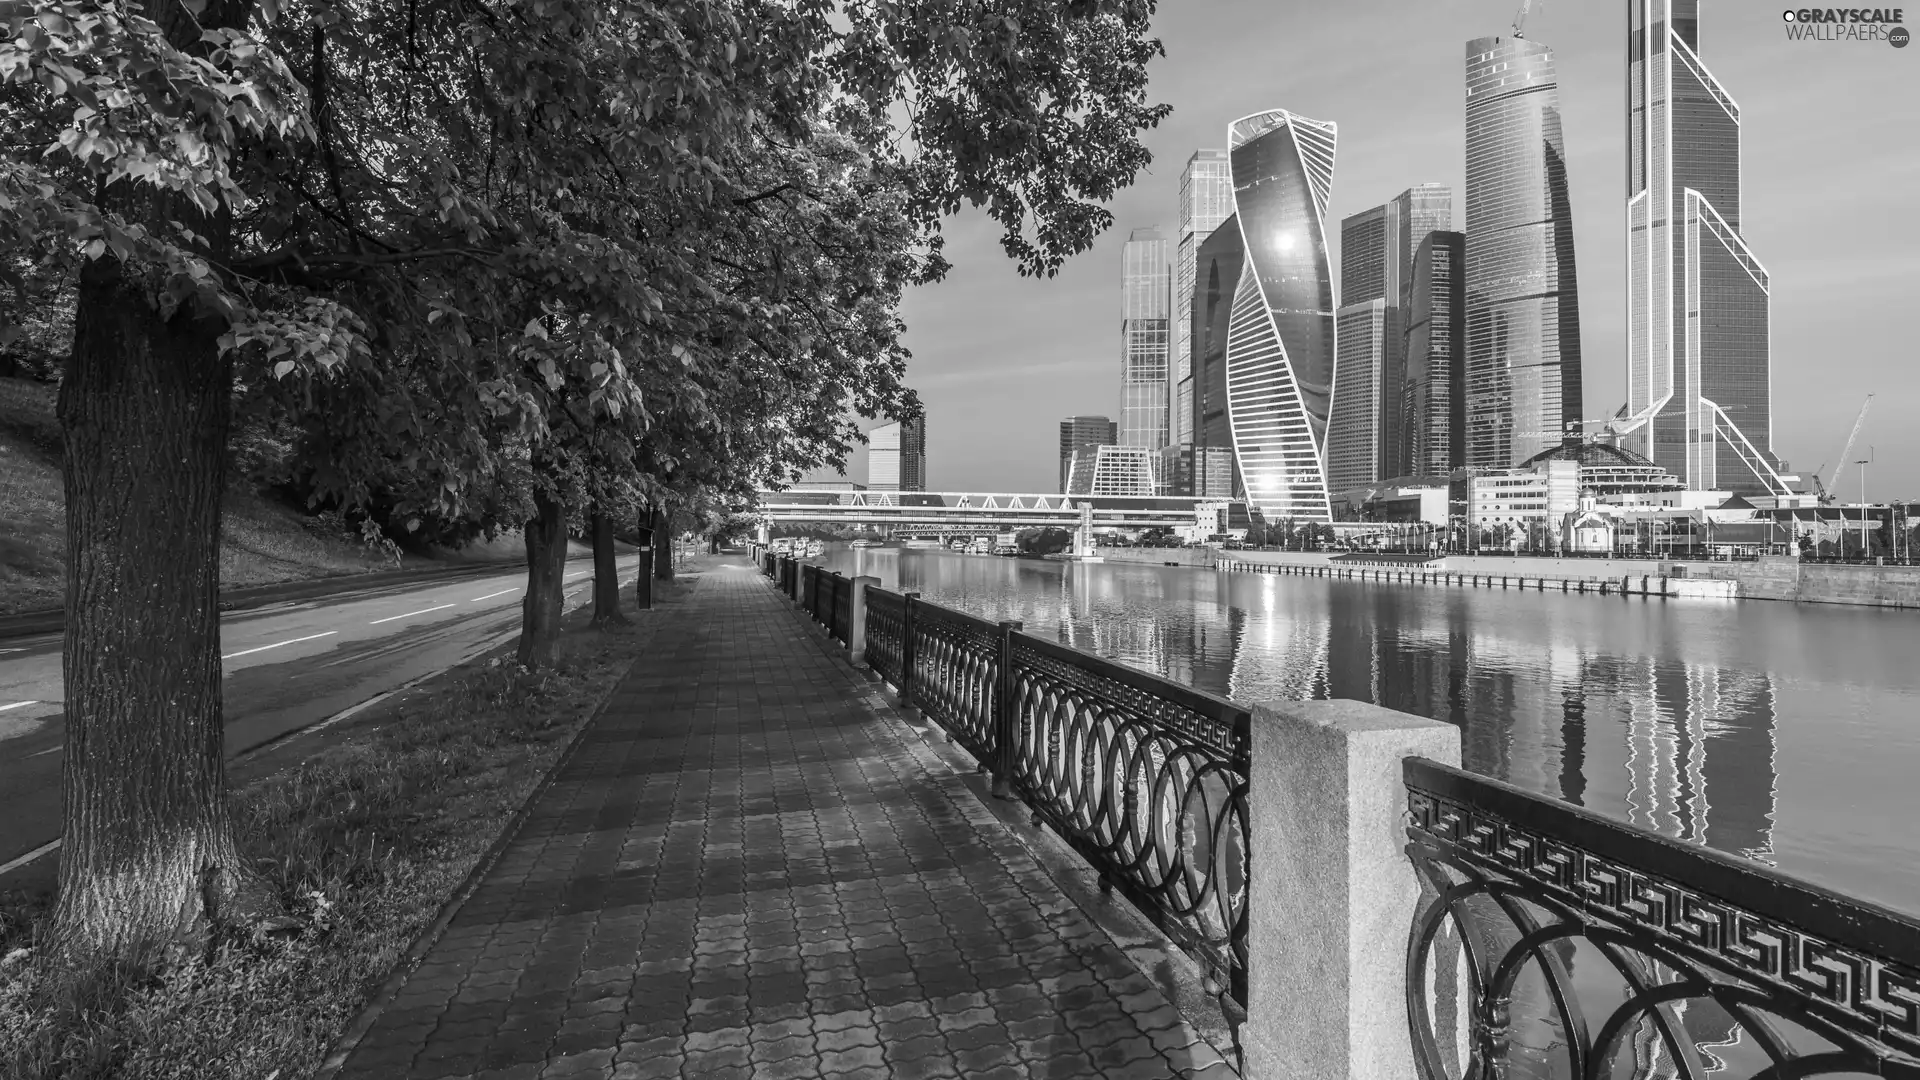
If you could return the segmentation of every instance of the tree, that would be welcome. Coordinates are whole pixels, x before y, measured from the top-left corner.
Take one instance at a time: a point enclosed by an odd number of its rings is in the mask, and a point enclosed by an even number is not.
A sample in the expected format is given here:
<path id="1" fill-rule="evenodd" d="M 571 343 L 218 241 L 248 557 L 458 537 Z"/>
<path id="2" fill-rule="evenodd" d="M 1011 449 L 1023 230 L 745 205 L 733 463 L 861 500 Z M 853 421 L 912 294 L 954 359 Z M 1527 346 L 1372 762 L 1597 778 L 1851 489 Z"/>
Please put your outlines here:
<path id="1" fill-rule="evenodd" d="M 564 542 L 565 503 L 591 484 L 566 438 L 600 423 L 650 425 L 649 383 L 703 394 L 699 378 L 753 355 L 755 379 L 797 356 L 842 363 L 796 329 L 788 345 L 765 348 L 744 331 L 765 315 L 800 326 L 809 297 L 778 306 L 729 294 L 742 281 L 777 296 L 791 264 L 744 263 L 670 222 L 780 199 L 794 189 L 751 187 L 743 147 L 806 143 L 816 129 L 836 132 L 877 163 L 937 278 L 940 220 L 966 201 L 989 209 L 1023 274 L 1050 274 L 1112 222 L 1102 205 L 1148 161 L 1137 134 L 1166 114 L 1143 100 L 1152 2 L 1019 0 L 959 11 L 938 0 L 893 4 L 537 0 L 531 8 L 438 0 L 406 5 L 150 0 L 142 16 L 107 0 L 0 0 L 0 101 L 19 130 L 0 152 L 0 241 L 54 273 L 78 274 L 75 341 L 61 394 L 69 520 L 66 825 L 54 943 L 66 953 L 123 954 L 147 939 L 201 936 L 226 908 L 254 904 L 224 821 L 217 590 L 218 503 L 234 381 L 280 380 L 296 395 L 329 385 L 390 436 L 433 414 L 429 439 L 380 449 L 442 485 L 411 495 L 458 519 L 480 498 L 506 506 L 501 478 L 517 476 L 530 503 L 528 625 L 545 618 L 535 584 Z M 781 438 L 832 442 L 828 394 L 774 413 L 791 424 Z M 441 387 L 432 409 L 389 411 L 385 392 L 397 384 Z"/>

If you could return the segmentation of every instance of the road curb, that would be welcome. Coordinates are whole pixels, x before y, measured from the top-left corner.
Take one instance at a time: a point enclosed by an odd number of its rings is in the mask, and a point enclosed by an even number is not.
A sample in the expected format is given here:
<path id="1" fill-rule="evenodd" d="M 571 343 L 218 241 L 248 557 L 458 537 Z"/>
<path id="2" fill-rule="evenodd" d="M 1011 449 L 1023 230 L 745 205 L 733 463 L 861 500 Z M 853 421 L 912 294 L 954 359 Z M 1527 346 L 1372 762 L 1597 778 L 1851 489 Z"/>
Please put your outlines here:
<path id="1" fill-rule="evenodd" d="M 363 589 L 439 580 L 456 581 L 468 578 L 524 569 L 524 562 L 509 561 L 446 567 L 435 567 L 333 576 L 235 589 L 221 593 L 218 604 L 220 612 L 249 610 L 277 602 L 320 598 Z M 0 641 L 64 632 L 65 614 L 62 609 L 0 616 Z M 592 561 L 590 554 L 568 559 L 568 563 Z"/>
<path id="2" fill-rule="evenodd" d="M 637 645 L 635 653 L 594 706 L 592 712 L 571 737 L 567 745 L 516 810 L 461 884 L 450 895 L 432 921 L 424 928 L 394 966 L 378 990 L 333 1045 L 313 1076 L 313 1080 L 333 1080 L 427 953 L 437 943 L 452 920 L 515 839 L 530 814 L 531 808 L 547 793 L 562 768 L 574 758 L 583 743 L 586 733 L 595 727 L 611 699 L 658 632 L 657 622 Z"/>

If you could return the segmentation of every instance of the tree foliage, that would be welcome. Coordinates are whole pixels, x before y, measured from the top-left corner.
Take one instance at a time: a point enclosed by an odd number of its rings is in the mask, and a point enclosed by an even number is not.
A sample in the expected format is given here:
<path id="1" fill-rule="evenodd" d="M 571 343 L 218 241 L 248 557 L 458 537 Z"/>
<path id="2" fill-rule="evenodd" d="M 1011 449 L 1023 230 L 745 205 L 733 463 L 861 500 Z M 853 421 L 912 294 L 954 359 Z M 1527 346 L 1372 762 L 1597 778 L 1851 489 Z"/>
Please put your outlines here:
<path id="1" fill-rule="evenodd" d="M 233 403 L 204 389 L 235 383 L 243 417 L 271 424 L 299 454 L 289 477 L 317 499 L 459 534 L 528 523 L 530 564 L 550 561 L 561 516 L 657 503 L 704 515 L 845 454 L 857 436 L 852 416 L 913 416 L 898 309 L 905 288 L 944 275 L 940 222 L 966 204 L 987 209 L 1023 274 L 1050 275 L 1112 222 L 1103 204 L 1149 160 L 1138 134 L 1167 113 L 1144 99 L 1152 0 L 166 0 L 0 0 L 0 252 L 44 281 L 77 282 L 76 338 L 61 407 L 93 440 L 64 466 L 94 519 L 110 504 L 98 476 L 144 487 L 146 514 L 105 539 L 75 532 L 73 562 L 133 574 L 146 558 L 210 583 L 218 512 L 164 513 L 203 478 L 178 461 L 140 476 L 146 435 L 112 427 L 116 386 L 171 386 L 142 413 L 157 435 L 227 431 Z M 138 691 L 167 698 L 196 745 L 155 746 L 156 760 L 213 762 L 184 798 L 218 797 L 218 625 L 203 618 L 158 666 L 215 673 L 184 698 L 155 683 Z M 98 665 L 69 687 L 69 730 L 150 736 L 131 682 Z M 69 647 L 110 656 L 133 642 L 125 594 L 71 588 Z M 203 914 L 194 895 L 148 893 L 100 941 L 116 947 Z M 93 849 L 130 825 L 109 813 L 68 841 L 63 862 L 85 874 Z M 203 616 L 197 592 L 176 590 L 149 625 Z M 69 790 L 98 790 L 115 778 L 68 754 Z M 210 869 L 180 864 L 150 871 L 177 891 Z M 180 859 L 225 858 L 211 835 L 175 845 Z M 62 926 L 102 916 L 63 907 Z M 155 529 L 145 549 L 120 534 Z M 22 273 L 0 285 L 26 297 Z"/>

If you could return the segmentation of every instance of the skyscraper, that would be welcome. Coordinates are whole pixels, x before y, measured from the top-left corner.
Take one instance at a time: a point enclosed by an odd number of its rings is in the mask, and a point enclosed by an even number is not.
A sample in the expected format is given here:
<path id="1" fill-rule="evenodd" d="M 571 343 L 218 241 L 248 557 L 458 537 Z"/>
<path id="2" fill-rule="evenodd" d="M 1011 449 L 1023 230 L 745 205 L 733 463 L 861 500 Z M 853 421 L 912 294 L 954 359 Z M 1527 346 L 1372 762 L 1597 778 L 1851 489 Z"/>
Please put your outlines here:
<path id="1" fill-rule="evenodd" d="M 925 425 L 923 416 L 902 422 L 892 422 L 873 429 L 868 434 L 868 489 L 878 491 L 925 491 L 927 480 L 925 453 Z"/>
<path id="2" fill-rule="evenodd" d="M 1224 150 L 1202 149 L 1192 155 L 1183 170 L 1180 189 L 1180 223 L 1174 275 L 1172 360 L 1169 443 L 1176 445 L 1194 443 L 1193 373 L 1198 359 L 1189 315 L 1196 287 L 1199 246 L 1234 212 L 1229 154 Z"/>
<path id="3" fill-rule="evenodd" d="M 1158 229 L 1135 229 L 1123 248 L 1123 304 L 1120 445 L 1146 448 L 1153 456 L 1168 441 L 1169 309 L 1171 298 L 1167 243 Z"/>
<path id="4" fill-rule="evenodd" d="M 1237 216 L 1231 216 L 1200 245 L 1196 259 L 1196 284 L 1189 314 L 1191 349 L 1194 360 L 1192 383 L 1192 438 L 1196 452 L 1218 448 L 1232 454 L 1233 431 L 1228 412 L 1227 377 L 1228 332 L 1235 290 L 1242 276 L 1244 249 Z M 1233 494 L 1245 491 L 1235 479 Z M 1237 478 L 1238 468 L 1232 468 L 1231 473 Z"/>
<path id="5" fill-rule="evenodd" d="M 1517 37 L 1483 37 L 1467 42 L 1465 72 L 1466 154 L 1466 291 L 1467 297 L 1466 464 L 1505 468 L 1562 442 L 1569 426 L 1581 420 L 1581 358 L 1572 224 L 1553 54 L 1547 45 Z"/>
<path id="6" fill-rule="evenodd" d="M 1382 297 L 1341 306 L 1337 311 L 1336 356 L 1334 386 L 1325 445 L 1327 485 L 1331 494 L 1338 495 L 1391 475 L 1391 437 L 1399 433 L 1391 405 L 1400 401 L 1389 342 L 1392 334 L 1393 314 Z"/>
<path id="7" fill-rule="evenodd" d="M 1059 489 L 1061 493 L 1067 493 L 1071 468 L 1077 451 L 1084 446 L 1116 445 L 1119 441 L 1117 425 L 1106 416 L 1069 416 L 1060 421 L 1060 470 Z"/>
<path id="8" fill-rule="evenodd" d="M 1409 472 L 1403 420 L 1406 365 L 1405 329 L 1409 321 L 1415 251 L 1431 232 L 1452 228 L 1452 194 L 1445 184 L 1424 184 L 1406 190 L 1389 202 L 1351 216 L 1342 221 L 1337 360 L 1327 450 L 1330 488 L 1336 493 Z"/>
<path id="9" fill-rule="evenodd" d="M 1249 502 L 1268 518 L 1327 523 L 1330 517 L 1323 453 L 1333 381 L 1334 306 L 1324 218 L 1334 167 L 1336 125 L 1276 110 L 1246 116 L 1229 126 L 1229 142 L 1237 224 L 1243 250 L 1239 279 L 1233 288 L 1225 345 L 1227 410 L 1241 482 Z"/>
<path id="10" fill-rule="evenodd" d="M 1465 324 L 1466 302 L 1464 266 L 1466 237 L 1461 232 L 1437 231 L 1429 233 L 1415 253 L 1404 352 L 1406 367 L 1401 439 L 1406 455 L 1405 473 L 1413 475 L 1441 475 L 1465 464 Z"/>
<path id="11" fill-rule="evenodd" d="M 1628 445 L 1684 480 L 1689 489 L 1762 493 L 1781 490 L 1771 452 L 1769 277 L 1741 237 L 1740 111 L 1698 55 L 1698 0 L 1629 0 L 1628 113 L 1628 412 Z"/>

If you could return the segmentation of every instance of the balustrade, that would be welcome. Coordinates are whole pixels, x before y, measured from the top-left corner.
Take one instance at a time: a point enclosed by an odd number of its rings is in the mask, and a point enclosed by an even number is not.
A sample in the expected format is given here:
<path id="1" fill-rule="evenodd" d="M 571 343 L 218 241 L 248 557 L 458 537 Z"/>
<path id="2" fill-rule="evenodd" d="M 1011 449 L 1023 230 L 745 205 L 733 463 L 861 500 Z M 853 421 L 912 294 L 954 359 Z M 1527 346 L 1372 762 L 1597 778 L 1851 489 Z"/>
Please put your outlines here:
<path id="1" fill-rule="evenodd" d="M 1457 729 L 1357 702 L 1286 703 L 1251 715 L 1249 709 L 1046 639 L 778 556 L 766 564 L 770 578 L 798 582 L 804 610 L 849 642 L 853 590 L 861 589 L 865 663 L 994 777 L 994 794 L 1016 799 L 1204 967 L 1214 988 L 1248 1012 L 1247 1067 L 1294 1075 L 1460 1078 L 1648 1076 L 1701 1077 L 1920 1076 L 1920 921 L 1801 882 L 1759 864 L 1669 839 L 1429 759 L 1457 755 Z"/>

